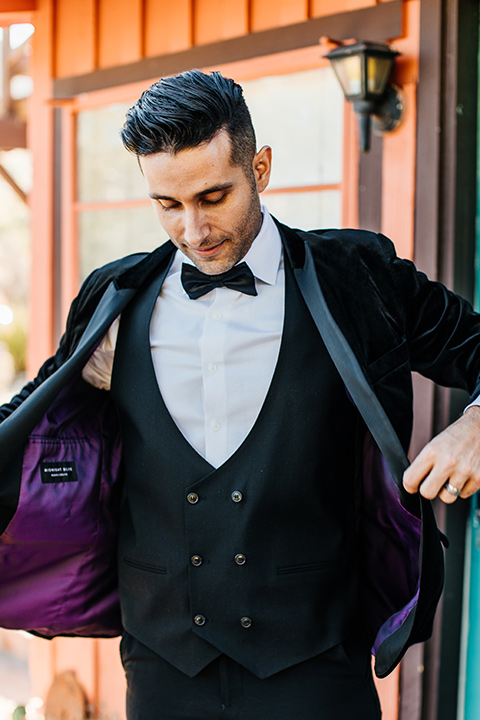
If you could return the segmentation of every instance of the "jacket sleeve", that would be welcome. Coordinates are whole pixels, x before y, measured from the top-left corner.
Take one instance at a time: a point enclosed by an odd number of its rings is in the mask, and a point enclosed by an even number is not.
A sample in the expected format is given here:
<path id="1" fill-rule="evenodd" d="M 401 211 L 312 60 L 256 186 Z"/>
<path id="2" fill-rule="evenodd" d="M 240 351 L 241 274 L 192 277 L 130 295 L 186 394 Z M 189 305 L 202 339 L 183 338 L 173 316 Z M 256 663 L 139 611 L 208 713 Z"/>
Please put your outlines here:
<path id="1" fill-rule="evenodd" d="M 391 275 L 399 307 L 403 308 L 405 334 L 408 346 L 411 368 L 441 385 L 460 388 L 466 390 L 475 398 L 480 392 L 480 315 L 474 311 L 470 303 L 448 289 L 441 283 L 429 280 L 425 274 L 416 269 L 413 263 L 391 255 L 390 262 Z"/>
<path id="2" fill-rule="evenodd" d="M 471 393 L 480 392 L 480 315 L 474 312 L 470 304 L 438 282 L 432 281 L 411 262 L 398 258 L 393 243 L 383 235 L 365 231 L 347 230 L 318 231 L 317 241 L 310 244 L 316 260 L 317 273 L 333 315 L 373 385 L 393 369 L 401 366 L 420 373 L 442 385 L 461 388 Z"/>
<path id="3" fill-rule="evenodd" d="M 99 301 L 111 279 L 111 274 L 103 269 L 94 271 L 84 282 L 77 297 L 72 302 L 68 316 L 64 335 L 62 336 L 56 353 L 44 362 L 35 378 L 29 382 L 7 403 L 0 407 L 0 423 L 16 410 L 30 394 L 59 368 L 73 353 Z"/>

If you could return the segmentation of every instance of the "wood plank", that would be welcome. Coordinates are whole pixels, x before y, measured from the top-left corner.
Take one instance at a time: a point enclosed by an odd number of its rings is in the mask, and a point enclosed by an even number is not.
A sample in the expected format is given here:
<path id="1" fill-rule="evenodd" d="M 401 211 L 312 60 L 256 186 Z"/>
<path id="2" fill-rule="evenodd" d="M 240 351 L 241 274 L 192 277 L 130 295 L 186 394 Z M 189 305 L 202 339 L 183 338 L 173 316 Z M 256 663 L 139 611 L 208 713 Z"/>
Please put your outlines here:
<path id="1" fill-rule="evenodd" d="M 312 17 L 317 17 L 329 15 L 335 12 L 349 12 L 351 11 L 374 6 L 377 4 L 377 0 L 312 0 L 312 6 L 311 11 Z"/>
<path id="2" fill-rule="evenodd" d="M 143 39 L 142 34 L 143 4 L 142 0 L 102 0 L 99 4 L 98 27 L 98 64 L 101 69 L 135 62 L 141 59 L 143 55 Z"/>
<path id="3" fill-rule="evenodd" d="M 178 0 L 173 4 L 166 4 L 164 0 L 146 0 L 145 13 L 145 56 L 150 57 L 177 52 L 190 48 L 193 43 L 193 23 L 192 4 L 191 0 Z"/>
<path id="4" fill-rule="evenodd" d="M 308 0 L 253 0 L 251 7 L 251 30 L 255 32 L 265 30 L 276 27 L 288 25 L 304 21 L 309 18 L 309 4 Z"/>
<path id="5" fill-rule="evenodd" d="M 404 85 L 406 110 L 404 118 L 398 129 L 385 135 L 383 141 L 383 154 L 382 173 L 383 179 L 382 202 L 382 232 L 394 242 L 398 253 L 401 257 L 413 259 L 414 245 L 414 222 L 416 147 L 416 84 Z"/>
<path id="6" fill-rule="evenodd" d="M 247 0 L 231 0 L 227 3 L 222 0 L 196 0 L 194 5 L 193 30 L 194 44 L 202 45 L 244 35 L 249 32 L 249 6 Z"/>
<path id="7" fill-rule="evenodd" d="M 96 56 L 95 33 L 96 20 L 95 9 L 95 0 L 59 0 L 55 5 L 55 61 L 54 76 L 59 78 L 80 75 L 96 70 Z"/>

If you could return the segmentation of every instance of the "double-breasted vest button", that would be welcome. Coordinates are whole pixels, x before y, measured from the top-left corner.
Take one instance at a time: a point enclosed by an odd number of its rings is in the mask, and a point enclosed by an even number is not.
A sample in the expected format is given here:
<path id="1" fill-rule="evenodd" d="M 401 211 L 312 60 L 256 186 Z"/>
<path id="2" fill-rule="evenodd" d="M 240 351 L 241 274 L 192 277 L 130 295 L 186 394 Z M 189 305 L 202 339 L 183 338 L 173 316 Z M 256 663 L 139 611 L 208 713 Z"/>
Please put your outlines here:
<path id="1" fill-rule="evenodd" d="M 190 560 L 191 564 L 196 567 L 200 566 L 203 562 L 203 558 L 201 556 L 197 555 L 193 555 Z"/>
<path id="2" fill-rule="evenodd" d="M 233 491 L 231 495 L 231 498 L 233 502 L 238 503 L 242 501 L 243 497 L 242 493 L 241 492 L 236 490 L 237 491 Z"/>
<path id="3" fill-rule="evenodd" d="M 194 617 L 194 622 L 196 625 L 201 627 L 201 626 L 205 625 L 206 621 L 206 617 L 204 615 L 200 614 L 199 614 Z"/>
<path id="4" fill-rule="evenodd" d="M 187 495 L 187 499 L 188 503 L 193 505 L 194 504 L 198 503 L 199 499 L 199 497 L 197 493 L 192 492 Z"/>
<path id="5" fill-rule="evenodd" d="M 252 624 L 252 622 L 251 618 L 247 617 L 242 617 L 240 621 L 242 627 L 245 628 L 250 628 Z"/>
<path id="6" fill-rule="evenodd" d="M 234 558 L 236 564 L 240 566 L 245 564 L 246 562 L 246 556 L 242 554 L 236 554 Z"/>

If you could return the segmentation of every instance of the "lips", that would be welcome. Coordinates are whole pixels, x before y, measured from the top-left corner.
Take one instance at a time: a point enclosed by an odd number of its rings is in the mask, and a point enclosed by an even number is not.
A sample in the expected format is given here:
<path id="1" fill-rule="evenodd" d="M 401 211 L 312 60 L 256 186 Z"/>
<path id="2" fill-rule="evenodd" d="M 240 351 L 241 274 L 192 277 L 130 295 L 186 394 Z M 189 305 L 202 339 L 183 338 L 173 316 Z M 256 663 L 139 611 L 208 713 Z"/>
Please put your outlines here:
<path id="1" fill-rule="evenodd" d="M 216 255 L 221 249 L 223 247 L 224 241 L 221 242 L 213 246 L 205 248 L 190 248 L 190 252 L 197 256 L 202 258 L 209 257 Z"/>

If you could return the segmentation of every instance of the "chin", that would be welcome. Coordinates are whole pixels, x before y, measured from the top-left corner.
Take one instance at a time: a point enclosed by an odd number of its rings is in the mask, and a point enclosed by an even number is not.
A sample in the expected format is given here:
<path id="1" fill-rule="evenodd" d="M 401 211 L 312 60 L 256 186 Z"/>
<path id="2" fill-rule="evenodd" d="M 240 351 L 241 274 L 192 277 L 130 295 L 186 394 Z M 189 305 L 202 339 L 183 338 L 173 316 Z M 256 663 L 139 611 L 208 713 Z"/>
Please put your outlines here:
<path id="1" fill-rule="evenodd" d="M 200 263 L 197 263 L 197 267 L 205 274 L 216 275 L 224 273 L 231 269 L 235 263 L 221 262 L 217 261 L 209 262 L 204 261 Z"/>

